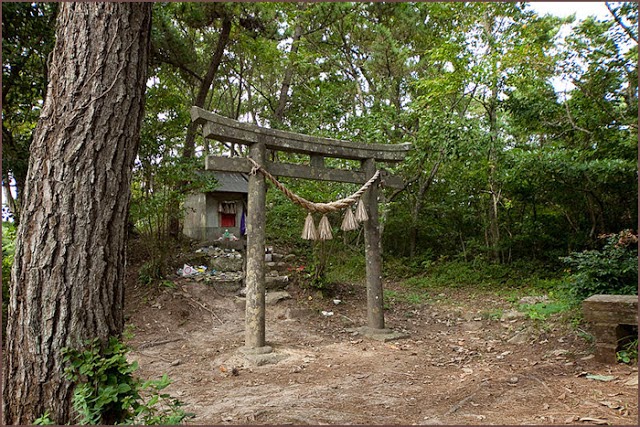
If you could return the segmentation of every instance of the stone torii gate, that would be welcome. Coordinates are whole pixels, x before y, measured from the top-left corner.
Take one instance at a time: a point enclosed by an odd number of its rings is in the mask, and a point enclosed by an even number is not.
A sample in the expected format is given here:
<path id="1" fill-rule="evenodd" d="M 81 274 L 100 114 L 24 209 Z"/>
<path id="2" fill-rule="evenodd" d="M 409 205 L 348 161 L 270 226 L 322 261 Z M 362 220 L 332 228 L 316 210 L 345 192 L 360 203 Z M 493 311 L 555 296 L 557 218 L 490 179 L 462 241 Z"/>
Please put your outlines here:
<path id="1" fill-rule="evenodd" d="M 205 169 L 213 171 L 249 173 L 255 168 L 251 159 L 274 176 L 363 184 L 374 175 L 377 169 L 376 162 L 387 163 L 396 163 L 404 160 L 412 144 L 393 145 L 377 144 L 364 144 L 312 136 L 266 128 L 229 119 L 193 106 L 191 112 L 192 121 L 202 125 L 203 136 L 217 141 L 241 144 L 249 147 L 248 158 L 237 157 L 233 158 L 210 156 L 206 158 Z M 265 343 L 265 224 L 266 184 L 264 174 L 252 173 L 249 179 L 248 190 L 246 296 L 245 347 L 243 351 L 246 355 L 270 353 L 272 349 Z M 398 338 L 398 334 L 385 328 L 383 308 L 383 293 L 381 275 L 381 259 L 377 185 L 373 184 L 364 194 L 363 198 L 369 219 L 364 222 L 367 300 L 367 326 L 360 328 L 360 332 L 367 336 L 385 341 Z M 310 165 L 290 164 L 266 160 L 266 150 L 310 155 Z M 355 160 L 362 162 L 360 170 L 350 170 L 327 168 L 324 164 L 325 157 Z M 402 180 L 382 170 L 379 179 L 387 187 L 400 188 L 404 185 Z"/>

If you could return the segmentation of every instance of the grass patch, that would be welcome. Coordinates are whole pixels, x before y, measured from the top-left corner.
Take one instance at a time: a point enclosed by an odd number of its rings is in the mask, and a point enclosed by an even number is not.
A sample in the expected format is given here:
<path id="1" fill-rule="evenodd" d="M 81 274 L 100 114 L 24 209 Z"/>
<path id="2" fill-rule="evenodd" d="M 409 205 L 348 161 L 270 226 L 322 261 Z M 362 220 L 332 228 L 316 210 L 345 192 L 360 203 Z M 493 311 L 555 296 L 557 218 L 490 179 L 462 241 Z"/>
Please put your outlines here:
<path id="1" fill-rule="evenodd" d="M 503 292 L 512 292 L 516 290 L 534 289 L 541 290 L 555 288 L 558 284 L 557 274 L 548 271 L 541 265 L 530 263 L 499 264 L 481 261 L 469 263 L 458 261 L 445 261 L 432 264 L 418 275 L 405 279 L 402 283 L 409 288 L 413 288 L 437 290 L 445 288 L 450 289 L 459 289 L 472 288 L 476 290 L 487 290 Z"/>
<path id="2" fill-rule="evenodd" d="M 401 289 L 406 289 L 405 294 L 393 295 L 395 302 L 413 300 L 417 303 L 419 298 L 405 296 L 413 294 L 434 295 L 447 290 L 462 290 L 472 299 L 476 295 L 489 293 L 510 303 L 517 309 L 525 314 L 530 320 L 545 321 L 555 315 L 560 315 L 561 320 L 578 327 L 581 317 L 580 302 L 573 297 L 568 288 L 568 280 L 564 272 L 550 271 L 543 265 L 532 262 L 519 262 L 511 264 L 499 264 L 482 261 L 465 263 L 461 261 L 439 261 L 429 265 L 422 273 L 401 281 Z M 500 308 L 485 311 L 480 316 L 486 319 L 497 320 L 502 317 L 504 311 Z M 529 304 L 519 303 L 524 296 L 546 296 L 544 301 Z"/>
<path id="3" fill-rule="evenodd" d="M 429 301 L 430 297 L 428 293 L 424 292 L 416 291 L 400 291 L 385 289 L 383 291 L 384 309 L 389 309 L 393 306 L 397 304 L 421 305 Z"/>
<path id="4" fill-rule="evenodd" d="M 548 301 L 532 304 L 521 304 L 518 310 L 524 312 L 526 316 L 532 320 L 545 320 L 551 315 L 568 311 L 571 307 L 571 304 L 565 301 Z"/>
<path id="5" fill-rule="evenodd" d="M 495 309 L 493 309 L 488 311 L 482 312 L 480 317 L 486 320 L 498 321 L 502 318 L 504 311 L 503 309 L 499 308 Z"/>

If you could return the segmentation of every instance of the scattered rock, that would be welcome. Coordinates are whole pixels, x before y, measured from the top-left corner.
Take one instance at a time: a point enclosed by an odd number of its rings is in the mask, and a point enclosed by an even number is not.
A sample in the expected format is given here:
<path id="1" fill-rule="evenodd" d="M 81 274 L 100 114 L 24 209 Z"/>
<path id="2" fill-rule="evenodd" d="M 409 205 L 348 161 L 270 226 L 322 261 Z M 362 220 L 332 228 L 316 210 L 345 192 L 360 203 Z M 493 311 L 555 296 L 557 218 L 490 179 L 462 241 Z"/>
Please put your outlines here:
<path id="1" fill-rule="evenodd" d="M 512 320 L 521 319 L 525 317 L 525 314 L 516 310 L 508 310 L 503 313 L 501 317 L 501 321 L 507 321 Z"/>
<path id="2" fill-rule="evenodd" d="M 558 357 L 566 355 L 570 352 L 569 351 L 565 349 L 557 349 L 546 353 L 545 357 Z"/>
<path id="3" fill-rule="evenodd" d="M 578 421 L 579 417 L 574 415 L 569 417 L 563 422 L 566 424 L 570 424 L 576 422 L 574 421 Z"/>
<path id="4" fill-rule="evenodd" d="M 519 382 L 519 378 L 517 376 L 513 376 L 508 379 L 508 383 L 511 384 L 517 384 Z"/>
<path id="5" fill-rule="evenodd" d="M 173 361 L 169 364 L 172 366 L 177 366 L 181 364 L 181 360 L 177 359 Z"/>
<path id="6" fill-rule="evenodd" d="M 291 295 L 287 292 L 283 291 L 279 291 L 275 292 L 268 292 L 265 297 L 265 304 L 270 305 L 274 305 L 280 301 L 286 299 L 290 299 Z"/>
<path id="7" fill-rule="evenodd" d="M 266 289 L 270 290 L 279 289 L 284 289 L 288 285 L 289 281 L 289 276 L 267 276 L 265 279 L 265 285 Z"/>
<path id="8" fill-rule="evenodd" d="M 209 263 L 209 267 L 214 270 L 222 272 L 234 272 L 241 271 L 243 267 L 243 262 L 242 258 L 230 257 L 219 257 L 215 258 L 210 258 Z"/>
<path id="9" fill-rule="evenodd" d="M 519 303 L 522 304 L 526 304 L 531 305 L 539 303 L 548 301 L 549 299 L 547 295 L 542 295 L 544 296 L 527 296 L 520 299 Z"/>
<path id="10" fill-rule="evenodd" d="M 527 343 L 528 341 L 528 335 L 525 331 L 521 331 L 517 333 L 507 341 L 508 343 L 518 345 L 522 345 Z"/>

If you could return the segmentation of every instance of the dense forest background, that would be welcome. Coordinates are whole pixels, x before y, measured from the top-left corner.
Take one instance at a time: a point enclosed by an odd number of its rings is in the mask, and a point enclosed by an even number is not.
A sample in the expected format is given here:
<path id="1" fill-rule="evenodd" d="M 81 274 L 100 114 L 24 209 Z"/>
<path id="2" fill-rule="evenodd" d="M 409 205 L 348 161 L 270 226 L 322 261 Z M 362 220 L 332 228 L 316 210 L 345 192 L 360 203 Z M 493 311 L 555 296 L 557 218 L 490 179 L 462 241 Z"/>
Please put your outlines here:
<path id="1" fill-rule="evenodd" d="M 638 138 L 638 3 L 606 3 L 608 18 L 581 20 L 538 15 L 525 2 L 315 3 L 20 3 L 2 2 L 2 77 L 3 295 L 3 337 L 5 344 L 3 422 L 50 424 L 72 421 L 72 407 L 82 425 L 118 422 L 161 424 L 181 422 L 187 415 L 175 400 L 164 414 L 155 408 L 169 379 L 142 383 L 131 374 L 137 367 L 126 359 L 125 306 L 150 304 L 143 292 L 176 292 L 175 271 L 204 243 L 189 241 L 181 232 L 186 195 L 211 190 L 218 184 L 203 168 L 207 154 L 246 155 L 246 146 L 204 140 L 188 115 L 192 105 L 260 126 L 365 143 L 412 144 L 409 157 L 390 172 L 405 179 L 404 189 L 382 188 L 379 195 L 385 289 L 383 300 L 386 311 L 399 301 L 417 306 L 443 289 L 456 289 L 474 302 L 479 288 L 507 298 L 534 321 L 556 313 L 565 326 L 579 328 L 581 300 L 597 293 L 637 294 Z M 330 299 L 333 290 L 362 286 L 365 272 L 363 231 L 342 232 L 335 226 L 332 241 L 309 242 L 300 238 L 306 214 L 272 187 L 267 196 L 267 244 L 293 255 L 289 285 L 309 294 L 305 301 Z M 283 178 L 285 185 L 306 199 L 325 203 L 349 195 L 359 186 Z M 615 358 L 624 363 L 637 362 L 637 329 L 625 337 Z M 267 153 L 293 163 L 310 162 L 304 156 Z M 329 158 L 330 167 L 358 167 L 352 162 Z M 519 298 L 527 292 L 542 302 L 527 305 Z M 502 309 L 485 313 L 488 319 L 502 319 Z M 141 389 L 150 400 L 139 404 Z"/>
<path id="2" fill-rule="evenodd" d="M 599 237 L 637 228 L 638 9 L 636 3 L 609 3 L 610 19 L 579 21 L 535 14 L 527 3 L 427 3 L 154 3 L 152 51 L 141 144 L 135 166 L 130 213 L 131 231 L 147 240 L 157 261 L 147 269 L 161 277 L 165 242 L 180 235 L 181 203 L 187 193 L 212 185 L 206 177 L 194 178 L 206 155 L 223 152 L 242 156 L 244 146 L 212 143 L 200 137 L 188 114 L 193 104 L 231 118 L 264 126 L 339 139 L 390 144 L 411 143 L 415 150 L 394 170 L 408 182 L 403 190 L 384 189 L 381 202 L 384 260 L 423 272 L 440 262 L 517 264 L 534 262 L 560 272 L 565 265 L 560 259 L 580 250 L 601 248 L 606 240 Z M 46 92 L 48 56 L 53 46 L 56 3 L 3 3 L 3 124 L 3 189 L 14 221 L 18 222 L 30 142 Z M 275 190 L 268 192 L 268 230 L 270 242 L 309 246 L 299 238 L 305 214 Z M 351 193 L 354 186 L 285 179 L 291 190 L 314 201 L 329 201 Z M 332 264 L 326 253 L 348 253 L 354 266 L 362 266 L 362 237 L 355 232 L 342 237 L 336 228 L 332 251 L 314 250 L 316 263 Z M 14 182 L 18 197 L 12 197 L 9 182 Z M 288 161 L 306 161 L 292 156 Z"/>

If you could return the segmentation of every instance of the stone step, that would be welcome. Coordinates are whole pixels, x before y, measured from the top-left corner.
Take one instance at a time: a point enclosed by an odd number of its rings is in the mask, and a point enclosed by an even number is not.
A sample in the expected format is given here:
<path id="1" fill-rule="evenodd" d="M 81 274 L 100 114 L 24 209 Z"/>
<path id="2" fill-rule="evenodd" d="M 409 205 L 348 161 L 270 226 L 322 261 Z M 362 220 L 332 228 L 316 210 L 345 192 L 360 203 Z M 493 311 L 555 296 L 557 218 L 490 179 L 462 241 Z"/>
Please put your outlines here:
<path id="1" fill-rule="evenodd" d="M 234 272 L 243 270 L 243 259 L 235 257 L 213 257 L 209 259 L 208 267 L 214 270 L 224 272 Z"/>
<path id="2" fill-rule="evenodd" d="M 289 282 L 289 277 L 285 275 L 286 276 L 265 276 L 265 288 L 268 290 L 278 290 L 285 289 Z"/>
<path id="3" fill-rule="evenodd" d="M 273 292 L 267 292 L 265 296 L 265 305 L 274 305 L 283 300 L 292 298 L 288 292 L 284 291 L 275 291 Z M 234 300 L 235 304 L 241 309 L 245 309 L 246 305 L 246 298 L 241 296 L 236 296 Z"/>
<path id="4" fill-rule="evenodd" d="M 211 280 L 206 283 L 210 286 L 214 287 L 217 291 L 225 293 L 235 293 L 239 291 L 244 285 L 242 278 L 237 279 L 229 278 L 231 279 Z"/>
<path id="5" fill-rule="evenodd" d="M 281 272 L 287 271 L 290 267 L 290 264 L 287 263 L 283 261 L 273 261 L 269 262 L 265 262 L 265 268 L 269 271 L 273 271 L 273 270 Z"/>

